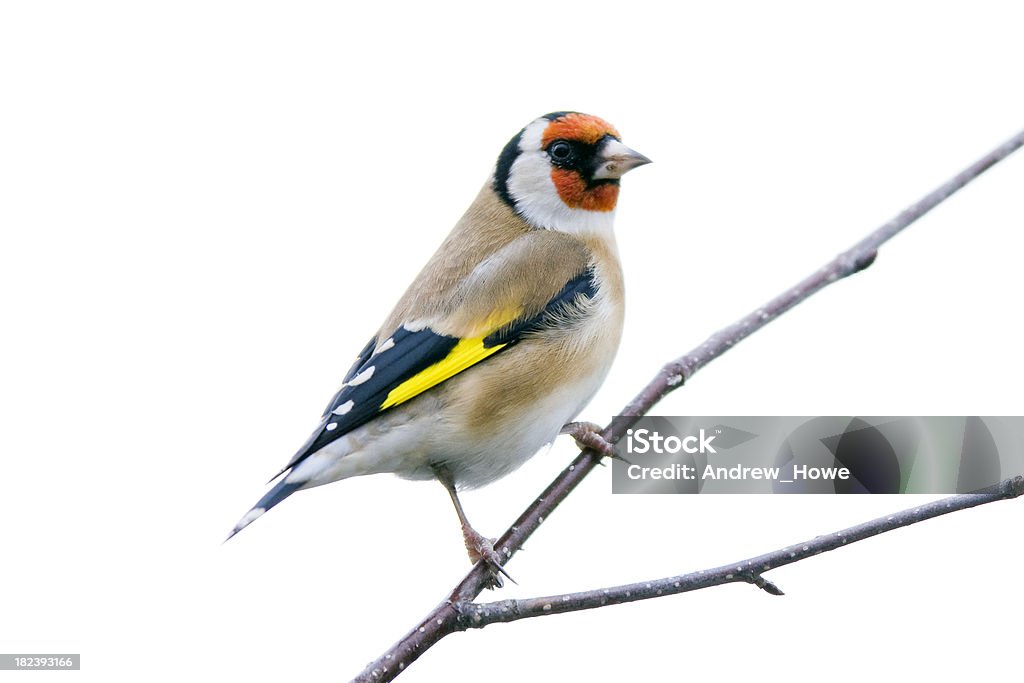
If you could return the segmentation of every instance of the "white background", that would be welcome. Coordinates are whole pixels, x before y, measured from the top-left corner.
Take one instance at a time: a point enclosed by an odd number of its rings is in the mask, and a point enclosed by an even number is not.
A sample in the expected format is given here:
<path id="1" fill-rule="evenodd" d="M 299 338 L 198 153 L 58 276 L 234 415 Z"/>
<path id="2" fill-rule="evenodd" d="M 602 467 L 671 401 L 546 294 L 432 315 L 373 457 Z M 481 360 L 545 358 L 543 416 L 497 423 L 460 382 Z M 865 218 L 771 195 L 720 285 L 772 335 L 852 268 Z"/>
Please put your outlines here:
<path id="1" fill-rule="evenodd" d="M 180 680 L 187 675 L 239 681 L 340 681 L 353 676 L 426 613 L 468 569 L 454 514 L 441 486 L 382 476 L 345 481 L 295 496 L 224 546 L 220 541 L 307 435 L 353 357 L 483 183 L 502 144 L 533 117 L 559 108 L 591 112 L 614 122 L 628 143 L 656 161 L 625 179 L 616 226 L 630 294 L 625 337 L 610 378 L 582 417 L 604 423 L 667 361 L 791 284 L 1024 126 L 1022 14 L 1010 4 L 865 3 L 843 11 L 817 3 L 688 5 L 621 3 L 342 7 L 341 3 L 10 3 L 0 9 L 0 280 L 3 316 L 0 530 L 0 652 L 82 652 L 81 674 L 35 674 L 39 680 Z M 896 532 L 769 574 L 788 594 L 780 599 L 741 584 L 638 604 L 490 627 L 443 640 L 405 673 L 403 681 L 708 679 L 973 679 L 1008 672 L 1020 631 L 999 621 L 1021 612 L 1019 531 L 1024 512 L 1020 502 L 996 504 Z M 663 414 L 1020 414 L 1024 154 L 1001 164 L 885 247 L 873 269 L 828 289 L 720 359 L 656 409 Z M 500 597 L 542 595 L 675 574 L 746 557 L 914 504 L 909 498 L 611 496 L 610 470 L 596 471 L 507 567 L 520 583 Z M 475 526 L 492 535 L 501 531 L 573 455 L 569 443 L 560 443 L 511 476 L 463 498 Z"/>

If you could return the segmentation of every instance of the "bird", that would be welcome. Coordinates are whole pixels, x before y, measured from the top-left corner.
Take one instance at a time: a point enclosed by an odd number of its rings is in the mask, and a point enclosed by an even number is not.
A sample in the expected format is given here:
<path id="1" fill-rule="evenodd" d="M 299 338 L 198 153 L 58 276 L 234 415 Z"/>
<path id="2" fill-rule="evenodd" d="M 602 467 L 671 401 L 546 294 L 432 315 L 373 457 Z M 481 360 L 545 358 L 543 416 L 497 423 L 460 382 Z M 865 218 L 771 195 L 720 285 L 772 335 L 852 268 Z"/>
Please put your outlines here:
<path id="1" fill-rule="evenodd" d="M 623 326 L 624 284 L 613 228 L 621 176 L 651 160 L 623 144 L 619 132 L 602 118 L 574 111 L 557 111 L 532 120 L 504 146 L 484 187 L 353 363 L 308 439 L 270 483 L 278 481 L 236 524 L 228 539 L 297 491 L 361 475 L 392 473 L 411 480 L 437 480 L 447 489 L 459 519 L 471 562 L 487 561 L 493 571 L 507 575 L 492 542 L 470 526 L 457 491 L 480 487 L 512 472 L 560 434 L 570 434 L 579 444 L 612 454 L 592 423 L 573 422 L 604 382 L 618 348 Z"/>

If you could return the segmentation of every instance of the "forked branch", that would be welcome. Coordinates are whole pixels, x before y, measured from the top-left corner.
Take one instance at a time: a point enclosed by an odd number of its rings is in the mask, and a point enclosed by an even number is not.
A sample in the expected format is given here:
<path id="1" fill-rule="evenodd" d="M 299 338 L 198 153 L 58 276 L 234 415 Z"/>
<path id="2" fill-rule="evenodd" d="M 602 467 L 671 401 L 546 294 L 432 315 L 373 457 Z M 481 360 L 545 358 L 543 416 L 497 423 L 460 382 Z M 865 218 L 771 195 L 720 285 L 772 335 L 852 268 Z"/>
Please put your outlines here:
<path id="1" fill-rule="evenodd" d="M 729 582 L 748 581 L 771 593 L 781 592 L 760 575 L 766 567 L 778 567 L 842 545 L 843 541 L 859 540 L 949 512 L 1021 495 L 1024 485 L 1019 477 L 1002 483 L 998 489 L 985 493 L 956 496 L 841 531 L 847 536 L 837 539 L 830 536 L 705 572 L 609 589 L 560 596 L 479 604 L 473 602 L 490 580 L 489 570 L 479 562 L 451 592 L 449 596 L 407 634 L 353 680 L 358 681 L 391 681 L 438 640 L 451 633 L 500 621 L 507 621 L 574 609 L 587 609 L 609 604 L 682 592 Z M 713 334 L 698 347 L 666 365 L 601 433 L 608 442 L 617 443 L 629 428 L 663 398 L 690 379 L 697 371 L 785 312 L 831 284 L 871 266 L 881 245 L 1024 144 L 1023 130 L 899 214 L 808 277 L 733 324 Z M 600 461 L 600 456 L 588 449 L 575 458 L 497 541 L 494 547 L 507 559 L 512 557 L 544 520 Z"/>
<path id="2" fill-rule="evenodd" d="M 1016 498 L 1024 494 L 1024 477 L 1019 476 L 1002 481 L 988 491 L 956 495 L 912 508 L 758 556 L 710 569 L 638 583 L 553 596 L 470 604 L 461 609 L 456 630 L 479 628 L 498 622 L 508 622 L 526 618 L 576 611 L 676 594 L 731 583 L 750 583 L 773 595 L 784 595 L 780 589 L 764 577 L 762 573 L 871 537 L 932 518 L 992 502 Z"/>

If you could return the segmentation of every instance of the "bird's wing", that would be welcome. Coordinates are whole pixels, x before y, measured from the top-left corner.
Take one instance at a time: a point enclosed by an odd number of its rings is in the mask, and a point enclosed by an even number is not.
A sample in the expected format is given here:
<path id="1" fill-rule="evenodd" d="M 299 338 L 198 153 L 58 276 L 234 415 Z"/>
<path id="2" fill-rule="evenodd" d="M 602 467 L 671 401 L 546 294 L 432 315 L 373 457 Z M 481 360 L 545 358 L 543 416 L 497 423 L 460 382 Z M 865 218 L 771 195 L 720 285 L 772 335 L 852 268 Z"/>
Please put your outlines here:
<path id="1" fill-rule="evenodd" d="M 542 330 L 566 326 L 593 297 L 598 286 L 585 249 L 562 234 L 545 231 L 529 235 L 499 250 L 456 284 L 442 301 L 435 301 L 423 317 L 410 310 L 403 321 L 385 333 L 386 327 L 368 343 L 324 412 L 319 426 L 282 472 L 295 466 L 304 458 L 385 411 L 402 404 Z"/>

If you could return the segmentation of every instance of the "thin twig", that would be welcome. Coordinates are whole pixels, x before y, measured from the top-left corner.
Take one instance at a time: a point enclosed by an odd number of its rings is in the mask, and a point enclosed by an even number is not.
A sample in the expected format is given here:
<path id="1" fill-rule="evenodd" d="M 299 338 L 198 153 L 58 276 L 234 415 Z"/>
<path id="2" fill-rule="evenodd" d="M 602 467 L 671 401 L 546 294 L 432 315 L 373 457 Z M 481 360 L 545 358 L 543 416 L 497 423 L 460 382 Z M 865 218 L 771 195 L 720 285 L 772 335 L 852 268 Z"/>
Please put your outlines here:
<path id="1" fill-rule="evenodd" d="M 796 285 L 738 321 L 714 334 L 698 347 L 664 366 L 651 382 L 621 411 L 620 416 L 604 429 L 602 436 L 613 444 L 623 437 L 626 430 L 663 398 L 690 379 L 697 371 L 747 337 L 820 290 L 872 265 L 880 246 L 991 167 L 1024 145 L 1024 130 L 962 171 Z M 479 562 L 451 592 L 449 598 L 436 607 L 428 616 L 356 677 L 353 681 L 390 681 L 441 638 L 458 630 L 462 613 L 490 582 L 490 572 Z M 495 548 L 507 558 L 511 558 L 547 517 L 600 461 L 600 456 L 587 449 L 574 459 L 496 542 Z"/>
<path id="2" fill-rule="evenodd" d="M 714 568 L 650 581 L 560 595 L 472 604 L 462 608 L 457 630 L 483 627 L 495 623 L 576 611 L 682 593 L 730 583 L 744 582 L 753 584 L 774 595 L 782 595 L 781 590 L 762 576 L 765 572 L 884 533 L 943 515 L 981 505 L 1024 495 L 1024 475 L 1002 481 L 988 492 L 955 495 L 896 513 L 755 557 Z"/>

